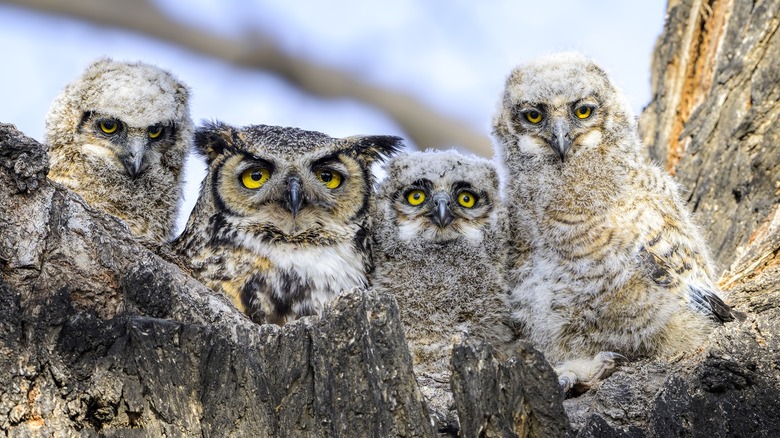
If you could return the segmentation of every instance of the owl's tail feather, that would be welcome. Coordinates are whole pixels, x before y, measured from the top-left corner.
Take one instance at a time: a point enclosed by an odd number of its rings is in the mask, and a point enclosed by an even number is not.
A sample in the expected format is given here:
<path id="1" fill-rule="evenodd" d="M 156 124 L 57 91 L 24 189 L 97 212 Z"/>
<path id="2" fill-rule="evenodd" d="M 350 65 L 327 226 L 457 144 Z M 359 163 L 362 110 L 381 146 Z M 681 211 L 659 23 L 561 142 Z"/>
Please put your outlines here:
<path id="1" fill-rule="evenodd" d="M 690 286 L 691 306 L 697 310 L 707 314 L 710 318 L 720 323 L 724 323 L 736 320 L 741 321 L 745 319 L 745 314 L 734 310 L 728 305 L 717 295 L 713 292 L 709 290 L 699 288 L 694 286 Z"/>

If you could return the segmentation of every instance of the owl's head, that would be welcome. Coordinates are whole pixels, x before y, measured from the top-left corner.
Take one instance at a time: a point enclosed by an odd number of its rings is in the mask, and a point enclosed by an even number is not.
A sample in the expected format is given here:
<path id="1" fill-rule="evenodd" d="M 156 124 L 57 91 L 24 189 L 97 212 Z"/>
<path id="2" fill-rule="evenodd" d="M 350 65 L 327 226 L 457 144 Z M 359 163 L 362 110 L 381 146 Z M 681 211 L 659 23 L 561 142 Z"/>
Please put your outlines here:
<path id="1" fill-rule="evenodd" d="M 189 146 L 193 128 L 189 113 L 188 102 L 189 92 L 186 86 L 169 73 L 157 67 L 140 62 L 130 63 L 102 59 L 89 66 L 81 77 L 66 86 L 54 101 L 46 118 L 46 140 L 54 153 L 53 161 L 66 154 L 80 154 L 90 159 L 103 161 L 111 168 L 132 178 L 142 175 L 146 170 L 159 164 L 170 167 L 179 167 Z"/>
<path id="2" fill-rule="evenodd" d="M 247 238 L 278 242 L 323 244 L 354 237 L 364 226 L 370 210 L 374 181 L 370 165 L 396 153 L 402 146 L 401 138 L 393 136 L 357 136 L 342 138 L 333 138 L 318 132 L 285 127 L 258 125 L 237 128 L 221 123 L 212 123 L 198 129 L 195 136 L 195 147 L 206 159 L 209 167 L 202 191 L 209 191 L 220 220 L 231 224 L 229 228 Z"/>
<path id="3" fill-rule="evenodd" d="M 606 147 L 626 149 L 618 152 L 632 152 L 637 143 L 633 141 L 616 141 L 620 139 L 633 138 L 636 123 L 629 103 L 602 68 L 594 62 L 580 54 L 568 52 L 548 56 L 515 68 L 507 78 L 504 91 L 496 114 L 493 119 L 493 132 L 498 144 L 497 152 L 509 163 L 533 157 L 551 163 L 564 163 L 589 150 L 606 153 Z"/>
<path id="4" fill-rule="evenodd" d="M 387 176 L 378 189 L 378 208 L 386 223 L 390 223 L 396 229 L 400 240 L 409 242 L 416 241 L 444 242 L 462 238 L 475 242 L 481 241 L 484 232 L 496 219 L 495 204 L 500 202 L 498 192 L 498 178 L 494 165 L 489 161 L 481 158 L 464 156 L 454 151 L 427 151 L 406 154 L 395 157 L 387 164 Z"/>

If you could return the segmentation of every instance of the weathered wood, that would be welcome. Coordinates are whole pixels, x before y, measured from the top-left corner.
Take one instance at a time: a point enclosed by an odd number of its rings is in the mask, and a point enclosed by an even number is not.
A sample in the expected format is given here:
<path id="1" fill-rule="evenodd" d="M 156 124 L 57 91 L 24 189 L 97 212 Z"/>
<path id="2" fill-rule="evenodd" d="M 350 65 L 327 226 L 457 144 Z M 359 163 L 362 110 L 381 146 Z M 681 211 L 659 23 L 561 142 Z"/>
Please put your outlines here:
<path id="1" fill-rule="evenodd" d="M 644 139 L 653 158 L 663 163 L 688 191 L 689 202 L 712 247 L 720 272 L 730 267 L 736 256 L 745 252 L 759 231 L 775 217 L 780 199 L 780 108 L 777 104 L 780 94 L 780 5 L 777 1 L 701 0 L 670 1 L 664 30 L 655 48 L 652 64 L 652 100 L 639 119 Z"/>
<path id="2" fill-rule="evenodd" d="M 307 318 L 283 327 L 254 325 L 222 296 L 212 292 L 132 238 L 122 222 L 89 208 L 78 196 L 45 180 L 46 150 L 8 125 L 0 125 L 0 268 L 0 375 L 5 376 L 0 387 L 0 429 L 11 436 L 39 435 L 174 436 L 433 436 L 428 417 L 416 385 L 394 298 L 360 290 L 340 297 L 321 319 Z"/>
<path id="3" fill-rule="evenodd" d="M 735 0 L 670 0 L 664 32 L 659 38 L 653 57 L 652 83 L 653 97 L 639 122 L 651 157 L 659 161 L 689 190 L 689 202 L 711 245 L 720 270 L 728 268 L 719 282 L 729 292 L 728 301 L 733 307 L 747 315 L 744 321 L 726 324 L 713 333 L 709 346 L 673 361 L 646 361 L 628 364 L 590 392 L 564 403 L 578 437 L 614 436 L 651 437 L 682 436 L 780 436 L 780 335 L 780 211 L 780 128 L 778 124 L 780 88 L 780 3 L 773 1 L 742 2 Z"/>
<path id="4" fill-rule="evenodd" d="M 10 436 L 255 436 L 434 437 L 427 409 L 418 389 L 395 300 L 389 295 L 360 290 L 343 294 L 327 306 L 321 318 L 310 317 L 282 326 L 253 324 L 221 295 L 212 292 L 154 251 L 172 259 L 164 248 L 148 247 L 133 238 L 121 221 L 90 208 L 79 196 L 46 180 L 46 149 L 9 126 L 0 124 L 0 375 L 6 376 L 0 386 L 0 430 Z M 483 377 L 518 394 L 526 394 L 510 376 L 544 376 L 527 381 L 546 387 L 545 405 L 509 403 L 506 397 L 493 398 L 490 387 L 477 392 L 454 391 L 465 419 L 473 406 L 485 404 L 479 411 L 504 421 L 501 430 L 525 431 L 518 436 L 549 436 L 545 416 L 564 412 L 553 373 L 537 352 L 525 352 L 534 360 L 520 360 L 509 375 L 503 365 L 486 370 Z M 489 357 L 479 347 L 461 346 L 458 367 L 474 368 Z M 566 418 L 562 416 L 551 419 L 558 428 L 566 429 Z"/>
<path id="5" fill-rule="evenodd" d="M 467 340 L 454 346 L 451 360 L 452 368 L 451 383 L 460 423 L 460 435 L 468 437 L 562 437 L 569 431 L 568 420 L 562 406 L 563 395 L 558 385 L 555 373 L 540 352 L 523 343 L 517 343 L 516 356 L 505 360 L 499 360 L 494 349 L 488 344 Z"/>

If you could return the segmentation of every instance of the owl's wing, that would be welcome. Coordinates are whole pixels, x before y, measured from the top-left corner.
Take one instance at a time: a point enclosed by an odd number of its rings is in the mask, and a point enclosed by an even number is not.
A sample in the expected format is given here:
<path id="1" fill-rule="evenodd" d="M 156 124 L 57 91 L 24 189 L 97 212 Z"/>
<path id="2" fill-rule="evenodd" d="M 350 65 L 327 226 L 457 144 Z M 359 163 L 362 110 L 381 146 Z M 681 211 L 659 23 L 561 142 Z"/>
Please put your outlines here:
<path id="1" fill-rule="evenodd" d="M 498 207 L 498 209 L 495 223 L 491 224 L 490 228 L 486 230 L 486 234 L 483 245 L 491 260 L 497 266 L 507 264 L 507 253 L 511 247 L 507 241 L 510 231 L 508 214 L 504 208 Z M 502 273 L 505 268 L 502 266 Z"/>
<path id="2" fill-rule="evenodd" d="M 690 284 L 688 287 L 691 300 L 691 304 L 694 308 L 702 310 L 708 314 L 713 320 L 723 323 L 735 320 L 735 313 L 726 303 L 711 290 L 699 288 Z"/>
<path id="3" fill-rule="evenodd" d="M 681 291 L 689 306 L 697 311 L 705 314 L 715 321 L 726 322 L 734 320 L 735 316 L 730 308 L 717 294 L 713 287 L 703 283 L 693 281 L 691 274 L 693 267 L 688 260 L 696 255 L 690 253 L 690 249 L 681 245 L 671 245 L 660 237 L 665 233 L 660 233 L 658 237 L 652 239 L 639 249 L 640 261 L 646 273 L 655 284 L 668 289 Z M 666 247 L 665 251 L 658 250 Z"/>

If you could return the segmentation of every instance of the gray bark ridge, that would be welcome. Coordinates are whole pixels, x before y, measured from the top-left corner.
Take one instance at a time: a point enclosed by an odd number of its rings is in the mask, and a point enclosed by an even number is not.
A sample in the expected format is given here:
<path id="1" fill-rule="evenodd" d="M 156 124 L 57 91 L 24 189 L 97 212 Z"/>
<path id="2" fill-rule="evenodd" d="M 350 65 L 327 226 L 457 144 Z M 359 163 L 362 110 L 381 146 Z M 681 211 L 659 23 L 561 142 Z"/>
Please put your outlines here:
<path id="1" fill-rule="evenodd" d="M 568 418 L 563 409 L 563 395 L 552 368 L 539 351 L 522 341 L 516 343 L 514 356 L 505 360 L 498 359 L 499 355 L 490 344 L 467 339 L 454 345 L 451 359 L 452 369 L 451 385 L 459 419 L 461 436 L 474 437 L 561 437 L 570 432 Z"/>
<path id="2" fill-rule="evenodd" d="M 121 221 L 90 208 L 79 196 L 46 179 L 47 157 L 45 148 L 10 125 L 0 124 L 0 375 L 7 376 L 0 384 L 0 430 L 8 436 L 124 436 L 429 437 L 436 435 L 414 376 L 395 298 L 369 290 L 357 290 L 343 294 L 326 307 L 322 318 L 308 317 L 283 326 L 253 324 L 222 295 L 214 293 L 179 268 L 164 248 L 137 241 Z M 456 388 L 462 416 L 468 420 L 474 405 L 493 418 L 495 430 L 521 432 L 511 436 L 554 436 L 540 415 L 563 411 L 560 398 L 545 400 L 543 405 L 513 402 L 516 398 L 499 397 L 488 387 L 479 392 L 462 392 Z M 456 367 L 472 370 L 485 360 L 493 365 L 481 372 L 497 391 L 512 387 L 511 394 L 526 394 L 516 376 L 542 375 L 545 392 L 556 385 L 550 366 L 541 359 L 500 362 L 481 346 L 460 346 Z M 552 418 L 553 430 L 564 430 L 567 424 L 565 416 Z"/>
<path id="3" fill-rule="evenodd" d="M 38 435 L 91 436 L 427 436 L 433 435 L 414 377 L 393 298 L 359 290 L 341 297 L 320 319 L 306 318 L 284 327 L 254 325 L 222 296 L 214 293 L 134 239 L 121 221 L 91 209 L 80 197 L 46 180 L 46 149 L 8 125 L 0 125 L 0 232 L 0 262 L 3 270 L 0 280 L 0 373 L 8 377 L 0 387 L 0 430 L 12 436 Z"/>
<path id="4" fill-rule="evenodd" d="M 605 381 L 578 398 L 567 400 L 563 403 L 572 423 L 572 435 L 580 437 L 614 436 L 647 437 L 688 436 L 780 437 L 780 305 L 780 179 L 780 131 L 778 126 L 780 82 L 776 81 L 780 51 L 780 3 L 761 1 L 756 2 L 683 0 L 669 2 L 665 27 L 653 54 L 652 82 L 653 98 L 640 119 L 641 134 L 651 157 L 659 161 L 689 190 L 689 202 L 721 268 L 728 268 L 719 283 L 727 293 L 727 303 L 747 316 L 744 321 L 730 322 L 715 330 L 706 346 L 670 361 L 648 360 L 627 364 Z"/>
<path id="5" fill-rule="evenodd" d="M 730 0 L 705 1 L 697 0 L 669 1 L 665 28 L 656 45 L 652 60 L 652 98 L 639 120 L 643 141 L 648 147 L 652 158 L 664 164 L 688 192 L 688 201 L 712 249 L 720 272 L 732 266 L 735 255 L 742 256 L 778 213 L 780 202 L 780 124 L 776 123 L 780 114 L 780 84 L 777 74 L 780 69 L 780 3 L 772 1 L 749 2 Z"/>

